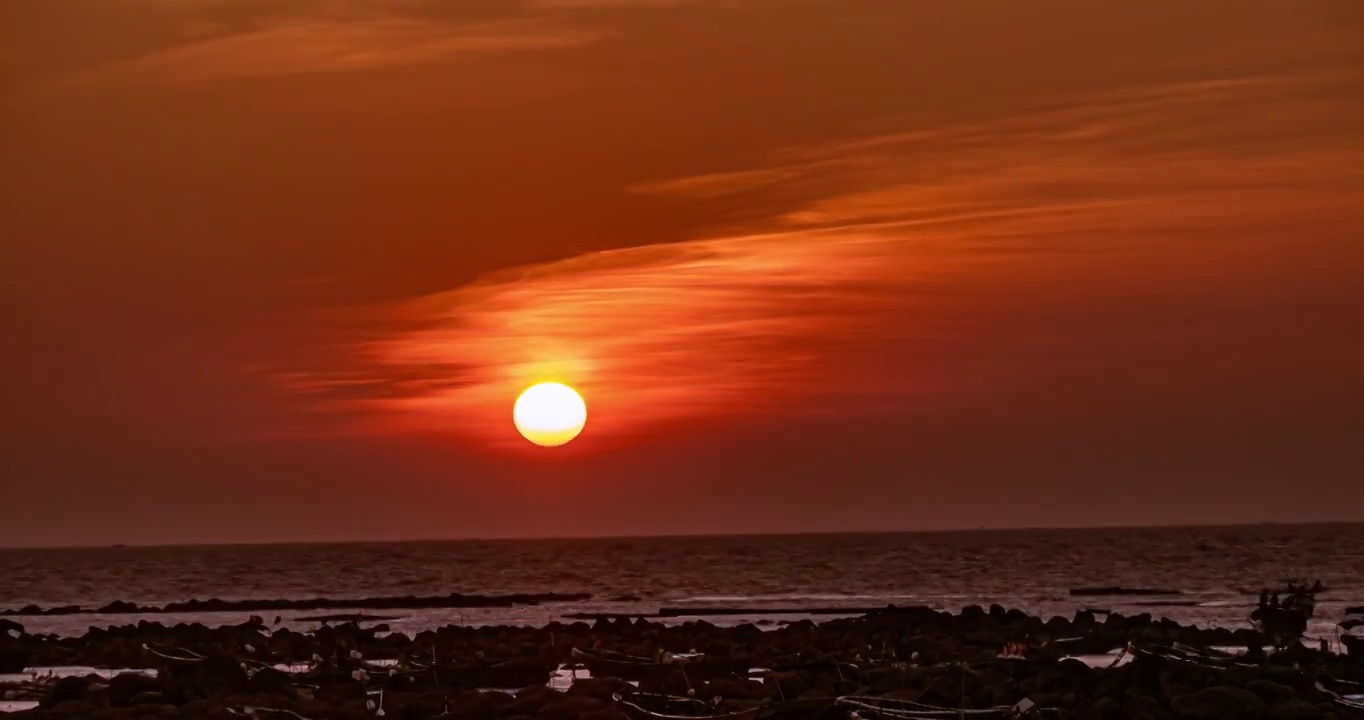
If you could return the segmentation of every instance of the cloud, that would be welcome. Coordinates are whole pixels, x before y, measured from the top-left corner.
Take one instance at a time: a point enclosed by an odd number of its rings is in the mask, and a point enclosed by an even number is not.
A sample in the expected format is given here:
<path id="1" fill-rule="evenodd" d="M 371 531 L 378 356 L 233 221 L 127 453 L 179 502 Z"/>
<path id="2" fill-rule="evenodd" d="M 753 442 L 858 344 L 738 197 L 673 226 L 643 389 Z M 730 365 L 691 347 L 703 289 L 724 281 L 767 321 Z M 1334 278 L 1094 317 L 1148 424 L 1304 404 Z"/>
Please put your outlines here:
<path id="1" fill-rule="evenodd" d="M 540 7 L 547 8 L 568 8 L 572 9 L 593 8 L 648 8 L 669 7 L 707 1 L 709 0 L 536 0 L 535 4 Z"/>
<path id="2" fill-rule="evenodd" d="M 643 183 L 631 187 L 631 191 L 701 201 L 723 199 L 769 203 L 777 200 L 796 209 L 777 215 L 783 225 L 834 226 L 863 222 L 968 219 L 1067 205 L 1104 207 L 1166 195 L 1305 187 L 1334 196 L 1360 179 L 1359 150 L 1349 129 L 1358 114 L 1349 89 L 1364 84 L 1364 71 L 1335 69 L 1308 75 L 1242 78 L 1130 89 L 1062 106 L 976 123 L 887 133 L 776 152 L 770 167 Z"/>
<path id="3" fill-rule="evenodd" d="M 608 438 L 682 421 L 756 413 L 885 412 L 896 408 L 988 404 L 995 394 L 1026 389 L 1040 374 L 1085 373 L 1104 363 L 1140 362 L 1094 343 L 1132 308 L 1162 318 L 1180 303 L 1243 303 L 1281 270 L 1270 248 L 1282 248 L 1284 224 L 1320 238 L 1363 228 L 1364 149 L 1352 140 L 1350 87 L 1357 73 L 1187 83 L 1122 93 L 983 123 L 895 132 L 782 151 L 768 167 L 654 182 L 634 189 L 700 203 L 731 197 L 780 209 L 742 232 L 670 245 L 644 245 L 501 272 L 466 286 L 388 306 L 373 338 L 354 346 L 339 375 L 294 379 L 325 398 L 330 381 L 338 394 L 354 401 L 347 373 L 404 379 L 397 391 L 352 402 L 350 408 L 373 428 L 437 428 L 492 444 L 517 442 L 499 423 L 519 389 L 546 378 L 574 383 L 589 399 L 594 434 Z M 1174 348 L 1192 304 L 1173 320 L 1134 324 L 1123 342 L 1150 349 Z M 439 386 L 440 368 L 457 368 L 459 382 Z"/>
<path id="4" fill-rule="evenodd" d="M 288 21 L 255 30 L 179 45 L 136 58 L 108 63 L 74 74 L 69 83 L 78 86 L 137 85 L 172 83 L 192 83 L 227 79 L 342 72 L 431 63 L 464 54 L 562 49 L 590 43 L 601 37 L 597 32 L 534 21 L 508 21 L 461 24 L 397 17 L 363 19 Z"/>

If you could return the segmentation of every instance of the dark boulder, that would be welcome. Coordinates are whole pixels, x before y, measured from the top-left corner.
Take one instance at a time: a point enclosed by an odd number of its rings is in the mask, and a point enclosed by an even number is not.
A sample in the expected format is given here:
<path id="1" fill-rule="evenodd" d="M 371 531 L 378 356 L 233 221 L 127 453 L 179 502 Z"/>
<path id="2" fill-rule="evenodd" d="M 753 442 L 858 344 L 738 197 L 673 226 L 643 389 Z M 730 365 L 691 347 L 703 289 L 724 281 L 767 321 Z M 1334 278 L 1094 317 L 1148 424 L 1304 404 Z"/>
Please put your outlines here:
<path id="1" fill-rule="evenodd" d="M 501 715 L 536 715 L 544 708 L 551 703 L 557 702 L 564 694 L 541 685 L 526 688 L 516 693 L 514 700 L 501 709 Z"/>
<path id="2" fill-rule="evenodd" d="M 10 639 L 6 636 L 0 635 L 0 673 L 7 674 L 13 674 L 22 673 L 29 663 L 32 657 L 32 653 L 30 649 L 18 642 Z"/>
<path id="3" fill-rule="evenodd" d="M 587 678 L 575 681 L 566 692 L 570 696 L 585 696 L 605 700 L 611 700 L 616 693 L 628 692 L 634 688 L 625 681 L 613 678 Z"/>
<path id="4" fill-rule="evenodd" d="M 1193 720 L 1260 720 L 1266 712 L 1266 703 L 1252 692 L 1237 688 L 1222 686 L 1208 688 L 1174 697 L 1170 705 L 1178 717 Z"/>
<path id="5" fill-rule="evenodd" d="M 159 697 L 162 689 L 162 682 L 156 678 L 138 673 L 125 673 L 114 676 L 108 683 L 108 696 L 110 705 L 114 707 L 129 707 L 140 703 L 133 702 L 134 698 L 144 693 L 157 693 Z M 162 702 L 161 698 L 156 702 Z"/>
<path id="6" fill-rule="evenodd" d="M 1328 717 L 1331 710 L 1330 706 L 1319 706 L 1300 699 L 1293 699 L 1278 704 L 1271 707 L 1266 716 L 1271 720 L 1312 720 Z"/>
<path id="7" fill-rule="evenodd" d="M 499 708 L 507 705 L 512 696 L 501 693 L 490 693 L 471 690 L 458 693 L 449 697 L 449 711 L 452 717 L 459 718 L 463 720 L 491 720 L 499 714 Z"/>
<path id="8" fill-rule="evenodd" d="M 502 688 L 514 688 L 546 684 L 551 676 L 551 670 L 547 663 L 531 659 L 516 659 L 491 666 L 477 673 L 477 685 L 481 687 Z"/>
<path id="9" fill-rule="evenodd" d="M 1096 671 L 1081 661 L 1071 659 L 1067 659 L 1051 665 L 1043 667 L 1036 676 L 1035 683 L 1037 690 L 1044 692 L 1059 692 L 1069 689 L 1088 686 Z"/>
<path id="10" fill-rule="evenodd" d="M 729 678 L 713 680 L 707 683 L 704 691 L 701 695 L 708 698 L 719 697 L 727 699 L 756 699 L 768 697 L 768 690 L 761 682 Z"/>
<path id="11" fill-rule="evenodd" d="M 811 685 L 803 675 L 794 671 L 787 673 L 768 673 L 763 679 L 763 684 L 771 687 L 765 694 L 774 698 L 794 699 L 811 692 Z M 829 679 L 836 679 L 835 675 Z"/>
<path id="12" fill-rule="evenodd" d="M 441 693 L 431 692 L 429 693 L 399 693 L 390 695 L 386 694 L 384 698 L 385 716 L 404 719 L 422 720 L 439 717 L 444 714 L 447 706 L 447 698 Z"/>
<path id="13" fill-rule="evenodd" d="M 597 698 L 582 696 L 573 697 L 561 696 L 541 709 L 537 716 L 543 720 L 575 720 L 587 714 L 605 710 L 608 706 L 608 702 Z"/>
<path id="14" fill-rule="evenodd" d="M 89 697 L 93 685 L 99 679 L 95 676 L 87 676 L 85 677 L 67 677 L 57 680 L 38 703 L 40 708 L 55 708 L 65 703 L 76 701 L 84 701 Z"/>
<path id="15" fill-rule="evenodd" d="M 168 707 L 174 710 L 176 706 L 166 705 L 166 699 L 163 693 L 156 691 L 145 691 L 137 694 L 131 697 L 127 703 L 129 707 L 140 707 L 150 705 L 155 705 L 164 708 Z"/>
<path id="16" fill-rule="evenodd" d="M 163 690 L 173 703 L 182 704 L 198 699 L 217 699 L 246 692 L 249 686 L 249 680 L 244 670 L 235 660 L 221 656 L 208 657 L 204 662 L 179 666 L 165 672 Z"/>
<path id="17" fill-rule="evenodd" d="M 971 685 L 972 675 L 958 675 L 957 677 L 941 676 L 932 681 L 918 700 L 928 704 L 954 707 L 958 705 L 962 697 L 972 695 L 975 689 Z"/>
<path id="18" fill-rule="evenodd" d="M 288 674 L 273 668 L 265 668 L 257 671 L 250 679 L 248 687 L 251 692 L 279 695 L 289 697 L 296 697 L 297 690 Z"/>
<path id="19" fill-rule="evenodd" d="M 1259 697 L 1269 706 L 1274 706 L 1292 700 L 1298 699 L 1299 695 L 1298 691 L 1291 687 L 1263 679 L 1259 679 L 1249 682 L 1245 688 Z"/>
<path id="20" fill-rule="evenodd" d="M 1082 712 L 1079 716 L 1082 720 L 1124 720 L 1127 716 L 1122 704 L 1113 698 L 1105 697 L 1100 699 Z"/>
<path id="21" fill-rule="evenodd" d="M 357 683 L 347 683 L 343 684 L 320 686 L 314 693 L 315 698 L 333 703 L 362 702 L 368 699 L 365 687 Z"/>
<path id="22" fill-rule="evenodd" d="M 57 704 L 49 708 L 51 716 L 86 719 L 98 717 L 101 711 L 95 704 L 80 700 L 69 700 Z"/>

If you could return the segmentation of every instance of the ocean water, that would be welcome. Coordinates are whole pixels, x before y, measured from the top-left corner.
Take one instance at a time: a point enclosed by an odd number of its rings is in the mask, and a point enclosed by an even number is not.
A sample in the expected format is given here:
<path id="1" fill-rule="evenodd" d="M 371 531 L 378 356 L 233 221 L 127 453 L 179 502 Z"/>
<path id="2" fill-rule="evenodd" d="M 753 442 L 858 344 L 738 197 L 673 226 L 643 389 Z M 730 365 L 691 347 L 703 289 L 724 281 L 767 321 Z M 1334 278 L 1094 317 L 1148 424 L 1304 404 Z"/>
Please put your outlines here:
<path id="1" fill-rule="evenodd" d="M 574 612 L 649 612 L 661 607 L 857 607 L 919 604 L 953 611 L 967 605 L 997 603 L 1045 615 L 1070 614 L 1080 607 L 1101 607 L 1129 614 L 1144 612 L 1208 626 L 1243 627 L 1260 587 L 1289 578 L 1320 579 L 1330 589 L 1321 596 L 1312 634 L 1330 637 L 1346 606 L 1364 605 L 1364 524 L 1135 529 L 991 531 L 947 533 L 538 540 L 0 550 L 0 607 L 77 605 L 97 607 L 118 599 L 152 606 L 195 598 L 245 599 L 322 597 L 352 599 L 407 595 L 544 593 L 591 593 L 591 600 L 510 608 L 383 611 L 394 630 L 411 632 L 448 623 L 543 625 Z M 136 622 L 138 615 L 16 616 L 31 631 L 78 635 L 90 626 Z M 1069 590 L 1080 585 L 1178 589 L 1181 594 L 1155 597 L 1071 597 Z M 195 620 L 213 624 L 241 622 L 250 612 L 146 616 L 164 622 Z M 793 620 L 801 615 L 710 617 L 715 624 Z M 298 627 L 311 627 L 296 619 L 334 610 L 260 613 Z"/>

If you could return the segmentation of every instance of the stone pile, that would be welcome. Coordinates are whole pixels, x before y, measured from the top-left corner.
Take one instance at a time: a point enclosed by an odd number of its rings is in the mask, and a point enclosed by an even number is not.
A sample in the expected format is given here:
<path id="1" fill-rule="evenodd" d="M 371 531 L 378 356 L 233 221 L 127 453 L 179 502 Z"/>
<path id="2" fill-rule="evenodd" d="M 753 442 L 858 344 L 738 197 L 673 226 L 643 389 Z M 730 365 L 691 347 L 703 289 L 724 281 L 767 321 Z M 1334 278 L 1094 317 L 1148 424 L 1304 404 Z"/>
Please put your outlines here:
<path id="1" fill-rule="evenodd" d="M 1303 647 L 1265 654 L 1265 639 L 1252 630 L 1199 629 L 1150 617 L 1088 612 L 1048 620 L 995 606 L 967 608 L 955 615 L 926 608 L 890 608 L 859 618 L 816 623 L 806 620 L 764 630 L 754 626 L 721 627 L 702 621 L 672 624 L 626 619 L 552 624 L 544 628 L 450 626 L 409 636 L 379 626 L 345 622 L 306 633 L 268 627 L 262 620 L 215 628 L 197 624 L 165 625 L 150 621 L 88 632 L 77 638 L 25 634 L 20 626 L 0 632 L 0 673 L 47 665 L 153 669 L 155 673 L 12 681 L 2 688 L 8 701 L 37 697 L 39 707 L 10 715 L 15 720 L 86 718 L 291 718 L 342 720 L 373 718 L 500 720 L 622 720 L 624 707 L 612 698 L 642 691 L 701 699 L 720 714 L 802 700 L 829 699 L 826 705 L 783 716 L 783 720 L 847 718 L 847 710 L 832 703 L 840 695 L 892 698 L 945 707 L 979 709 L 1013 705 L 1026 698 L 1053 717 L 1100 720 L 1284 720 L 1348 717 L 1316 683 L 1364 680 L 1361 660 Z M 707 679 L 689 677 L 682 662 L 646 676 L 635 685 L 607 677 L 583 678 L 560 690 L 550 677 L 574 662 L 573 649 L 623 652 L 641 658 L 685 657 L 696 652 L 754 671 Z M 1247 648 L 1247 656 L 1203 662 L 1158 650 L 1178 646 Z M 1073 657 L 1132 647 L 1134 660 L 1111 667 L 1093 667 Z"/>

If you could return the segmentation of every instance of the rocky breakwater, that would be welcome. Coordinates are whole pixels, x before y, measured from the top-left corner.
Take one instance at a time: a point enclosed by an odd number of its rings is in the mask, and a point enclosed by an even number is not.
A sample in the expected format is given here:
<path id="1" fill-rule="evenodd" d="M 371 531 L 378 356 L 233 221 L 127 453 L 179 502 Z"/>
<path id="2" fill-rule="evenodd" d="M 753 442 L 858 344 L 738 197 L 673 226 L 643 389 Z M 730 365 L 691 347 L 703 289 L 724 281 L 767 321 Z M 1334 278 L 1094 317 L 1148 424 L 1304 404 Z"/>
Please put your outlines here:
<path id="1" fill-rule="evenodd" d="M 648 716 L 661 696 L 672 696 L 690 714 L 779 713 L 785 718 L 910 717 L 877 712 L 882 703 L 978 710 L 1036 705 L 1035 716 L 1101 720 L 1345 718 L 1350 709 L 1322 687 L 1364 680 L 1364 665 L 1356 659 L 1301 647 L 1270 653 L 1258 632 L 1191 628 L 1151 617 L 1088 613 L 1045 619 L 997 606 L 947 613 L 925 608 L 886 608 L 863 617 L 818 623 L 804 620 L 765 631 L 751 625 L 721 628 L 700 620 L 670 625 L 639 618 L 553 624 L 543 628 L 450 626 L 410 636 L 352 622 L 304 633 L 273 629 L 258 621 L 216 628 L 146 622 L 90 632 L 75 638 L 7 633 L 5 649 L 28 657 L 30 665 L 154 668 L 155 675 L 126 673 L 107 680 L 93 675 L 52 680 L 9 679 L 5 693 L 40 698 L 38 707 L 11 715 L 15 718 L 308 718 L 314 720 L 385 718 L 497 720 L 616 720 Z M 636 677 L 633 682 L 606 676 L 613 667 Z M 1213 648 L 1247 647 L 1248 655 L 1230 655 Z M 1116 651 L 1094 663 L 1074 656 Z M 727 671 L 699 673 L 702 661 Z"/>
<path id="2" fill-rule="evenodd" d="M 287 610 L 362 609 L 393 610 L 398 609 L 469 608 L 507 607 L 555 602 L 576 602 L 591 599 L 588 593 L 554 593 L 494 595 L 467 595 L 453 593 L 439 596 L 396 596 L 351 598 L 255 599 L 223 600 L 215 598 L 195 599 L 158 606 L 142 605 L 127 601 L 115 601 L 99 607 L 67 606 L 41 608 L 36 605 L 0 610 L 0 616 L 33 616 L 87 614 L 134 614 L 143 615 L 181 613 L 282 611 Z"/>

